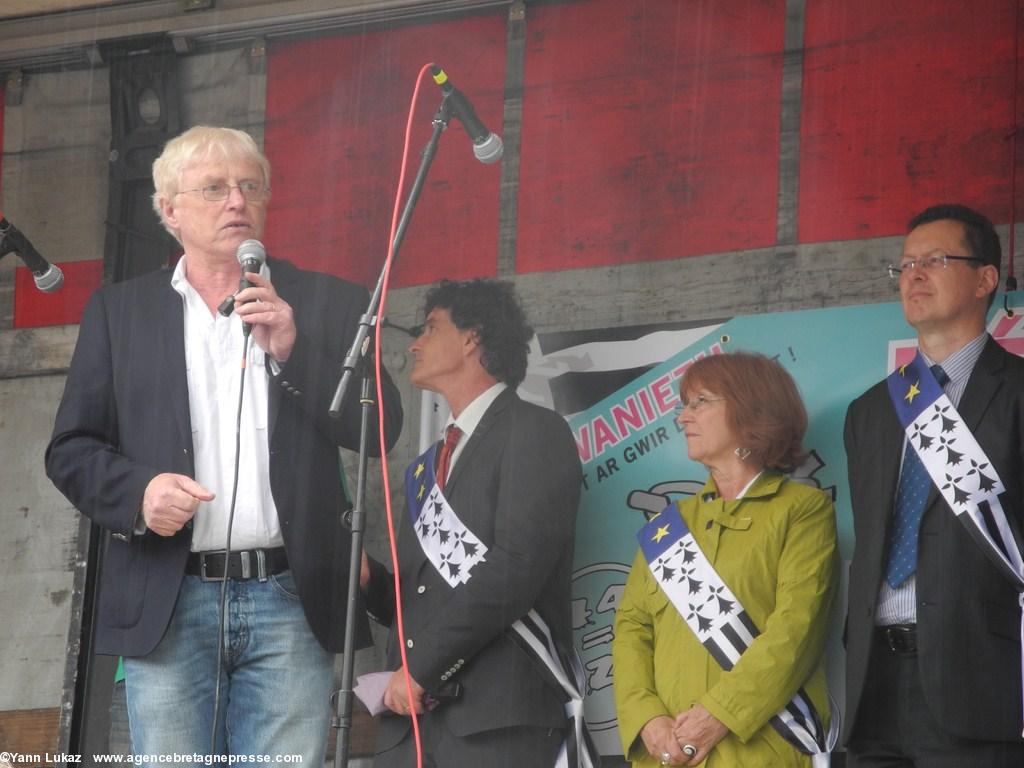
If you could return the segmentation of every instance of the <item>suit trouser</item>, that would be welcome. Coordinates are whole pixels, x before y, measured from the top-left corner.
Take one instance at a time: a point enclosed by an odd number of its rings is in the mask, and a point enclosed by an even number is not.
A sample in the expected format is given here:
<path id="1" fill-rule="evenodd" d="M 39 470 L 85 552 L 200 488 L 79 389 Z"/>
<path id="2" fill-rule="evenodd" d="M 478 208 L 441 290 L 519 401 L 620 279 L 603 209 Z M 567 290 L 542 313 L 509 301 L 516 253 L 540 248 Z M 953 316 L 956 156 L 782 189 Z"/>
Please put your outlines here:
<path id="1" fill-rule="evenodd" d="M 977 741 L 958 737 L 945 730 L 932 716 L 922 691 L 917 653 L 898 653 L 891 650 L 876 632 L 861 702 L 848 744 L 847 767 L 852 768 L 1019 768 L 1024 765 L 1024 741 L 1010 742 Z M 950 691 L 947 695 L 956 696 L 960 692 Z"/>
<path id="2" fill-rule="evenodd" d="M 419 718 L 424 768 L 469 768 L 474 765 L 489 768 L 548 768 L 553 766 L 564 737 L 561 730 L 528 726 L 503 728 L 460 737 L 452 733 L 442 718 L 427 713 Z M 405 737 L 394 747 L 378 754 L 374 761 L 374 768 L 416 768 L 416 750 L 411 726 Z"/>

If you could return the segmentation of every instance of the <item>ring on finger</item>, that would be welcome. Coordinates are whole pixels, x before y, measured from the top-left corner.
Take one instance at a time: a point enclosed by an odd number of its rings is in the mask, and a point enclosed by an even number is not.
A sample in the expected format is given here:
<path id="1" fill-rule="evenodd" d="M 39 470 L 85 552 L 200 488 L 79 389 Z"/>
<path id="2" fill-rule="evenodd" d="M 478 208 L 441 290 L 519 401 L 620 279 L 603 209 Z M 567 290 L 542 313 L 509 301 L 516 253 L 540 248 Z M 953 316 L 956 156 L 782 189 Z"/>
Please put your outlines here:
<path id="1" fill-rule="evenodd" d="M 695 745 L 689 744 L 685 744 L 681 746 L 683 753 L 690 757 L 695 756 L 699 750 Z"/>
<path id="2" fill-rule="evenodd" d="M 671 759 L 671 755 L 667 752 L 662 752 L 660 761 L 661 765 L 669 765 Z"/>

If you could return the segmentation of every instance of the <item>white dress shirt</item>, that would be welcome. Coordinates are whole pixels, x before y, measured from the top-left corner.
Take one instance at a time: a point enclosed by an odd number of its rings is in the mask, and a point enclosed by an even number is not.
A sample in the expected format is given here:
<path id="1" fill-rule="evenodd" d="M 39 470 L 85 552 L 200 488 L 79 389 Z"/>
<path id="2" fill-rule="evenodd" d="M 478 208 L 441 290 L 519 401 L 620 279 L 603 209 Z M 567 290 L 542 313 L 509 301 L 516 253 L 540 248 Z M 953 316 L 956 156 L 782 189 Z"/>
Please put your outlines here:
<path id="1" fill-rule="evenodd" d="M 226 545 L 236 454 L 236 422 L 244 340 L 241 319 L 233 312 L 228 318 L 211 311 L 187 278 L 187 257 L 182 257 L 175 270 L 170 284 L 183 298 L 185 354 L 196 481 L 217 495 L 212 501 L 201 503 L 193 520 L 192 551 L 223 550 Z M 270 489 L 268 426 L 268 378 L 265 353 L 249 338 L 241 420 L 237 498 L 231 536 L 231 550 L 277 547 L 283 544 L 276 506 Z M 269 267 L 264 264 L 260 274 L 269 280 Z"/>

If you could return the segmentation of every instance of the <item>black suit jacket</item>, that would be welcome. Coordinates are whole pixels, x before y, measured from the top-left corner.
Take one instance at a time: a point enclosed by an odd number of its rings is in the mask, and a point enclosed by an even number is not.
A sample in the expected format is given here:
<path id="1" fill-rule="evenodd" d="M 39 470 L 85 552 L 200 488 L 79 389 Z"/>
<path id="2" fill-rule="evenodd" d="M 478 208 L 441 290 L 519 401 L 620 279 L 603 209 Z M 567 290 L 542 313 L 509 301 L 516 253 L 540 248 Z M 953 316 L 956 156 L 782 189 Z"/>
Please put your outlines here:
<path id="1" fill-rule="evenodd" d="M 918 661 L 924 694 L 933 715 L 946 730 L 965 739 L 1020 740 L 1022 719 L 1021 688 L 1020 610 L 1016 590 L 989 562 L 933 486 L 921 524 L 916 578 Z M 872 645 L 876 601 L 884 572 L 904 435 L 883 381 L 852 403 L 847 414 L 845 438 L 856 542 L 850 574 L 847 626 L 847 697 L 844 739 L 849 737 L 863 692 Z M 1016 538 L 1021 541 L 1024 506 L 1024 360 L 1007 353 L 990 338 L 975 367 L 958 409 L 1007 488 L 1001 500 Z"/>
<path id="2" fill-rule="evenodd" d="M 501 393 L 485 414 L 446 480 L 446 495 L 456 514 L 488 548 L 485 561 L 475 566 L 470 581 L 453 589 L 428 562 L 408 520 L 404 521 L 398 538 L 404 623 L 410 675 L 429 692 L 435 692 L 454 681 L 463 687 L 461 699 L 443 704 L 434 712 L 457 737 L 503 727 L 529 725 L 561 729 L 565 726 L 564 697 L 508 635 L 510 625 L 533 608 L 545 619 L 561 648 L 572 648 L 571 581 L 575 524 L 582 474 L 575 442 L 564 419 L 552 411 L 521 401 L 511 388 Z M 390 581 L 382 567 L 374 565 L 369 605 L 372 612 L 389 616 Z M 396 745 L 410 727 L 410 718 L 384 715 L 378 731 L 378 751 Z M 392 629 L 388 645 L 388 669 L 401 667 L 396 631 Z"/>
<path id="3" fill-rule="evenodd" d="M 175 605 L 190 548 L 191 525 L 170 537 L 132 534 L 146 486 L 160 472 L 195 476 L 186 372 L 182 299 L 170 284 L 172 270 L 164 270 L 100 289 L 91 299 L 82 317 L 79 336 L 46 458 L 47 474 L 74 506 L 113 536 L 107 538 L 95 636 L 98 653 L 135 656 L 148 654 L 162 638 Z M 358 449 L 360 417 L 358 397 L 349 397 L 341 417 L 333 420 L 328 413 L 344 355 L 367 303 L 366 290 L 329 276 L 301 270 L 286 262 L 270 260 L 271 277 L 278 294 L 292 306 L 298 333 L 293 352 L 279 375 L 270 377 L 268 415 L 271 484 L 288 558 L 309 624 L 320 643 L 331 652 L 342 649 L 349 559 L 349 532 L 338 522 L 346 504 L 339 480 L 338 445 Z M 385 375 L 385 420 L 388 448 L 398 439 L 402 415 L 399 395 Z M 362 640 L 366 645 L 368 627 L 361 620 Z"/>

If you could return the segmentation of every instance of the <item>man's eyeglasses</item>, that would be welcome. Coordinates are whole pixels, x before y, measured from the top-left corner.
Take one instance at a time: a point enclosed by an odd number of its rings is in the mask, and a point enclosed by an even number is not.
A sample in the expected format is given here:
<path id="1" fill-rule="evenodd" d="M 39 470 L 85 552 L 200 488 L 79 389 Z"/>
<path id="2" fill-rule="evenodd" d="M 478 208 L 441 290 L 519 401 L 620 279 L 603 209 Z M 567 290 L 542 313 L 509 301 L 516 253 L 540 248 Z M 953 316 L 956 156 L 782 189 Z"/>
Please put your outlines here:
<path id="1" fill-rule="evenodd" d="M 674 409 L 675 416 L 678 417 L 687 409 L 695 413 L 702 409 L 709 403 L 723 401 L 727 398 L 721 397 L 707 397 L 700 395 L 691 400 L 682 400 Z"/>
<path id="2" fill-rule="evenodd" d="M 232 189 L 238 189 L 246 201 L 254 202 L 261 201 L 268 199 L 270 190 L 259 181 L 243 181 L 236 185 L 231 185 L 224 183 L 216 183 L 197 188 L 186 190 L 182 190 L 176 194 L 195 193 L 200 193 L 204 200 L 211 202 L 221 202 L 227 200 L 230 196 Z"/>
<path id="3" fill-rule="evenodd" d="M 944 269 L 950 260 L 984 263 L 982 258 L 967 256 L 951 255 L 940 251 L 936 251 L 917 259 L 904 259 L 897 265 L 888 265 L 887 270 L 889 277 L 895 280 L 904 272 L 911 273 L 916 269 L 933 270 Z"/>

